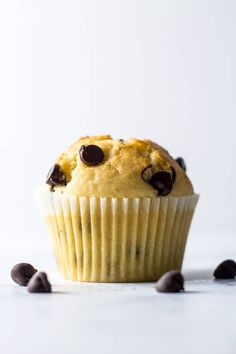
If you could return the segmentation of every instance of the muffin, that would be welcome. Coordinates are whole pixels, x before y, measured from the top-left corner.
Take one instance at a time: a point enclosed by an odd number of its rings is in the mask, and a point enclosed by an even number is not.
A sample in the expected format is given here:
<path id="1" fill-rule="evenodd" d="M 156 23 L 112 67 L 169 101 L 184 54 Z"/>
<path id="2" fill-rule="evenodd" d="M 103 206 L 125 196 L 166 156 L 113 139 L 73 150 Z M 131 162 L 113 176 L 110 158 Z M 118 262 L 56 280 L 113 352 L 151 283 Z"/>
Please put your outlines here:
<path id="1" fill-rule="evenodd" d="M 198 198 L 194 193 L 192 185 L 185 171 L 186 169 L 183 158 L 173 159 L 165 149 L 153 142 L 148 140 L 129 139 L 125 141 L 112 139 L 108 134 L 104 136 L 89 136 L 81 138 L 59 156 L 47 175 L 46 182 L 36 190 L 36 197 L 50 233 L 54 252 L 59 270 L 67 279 L 82 281 L 101 282 L 128 282 L 155 281 L 166 272 L 173 269 L 180 270 L 182 263 L 186 241 L 192 218 Z"/>

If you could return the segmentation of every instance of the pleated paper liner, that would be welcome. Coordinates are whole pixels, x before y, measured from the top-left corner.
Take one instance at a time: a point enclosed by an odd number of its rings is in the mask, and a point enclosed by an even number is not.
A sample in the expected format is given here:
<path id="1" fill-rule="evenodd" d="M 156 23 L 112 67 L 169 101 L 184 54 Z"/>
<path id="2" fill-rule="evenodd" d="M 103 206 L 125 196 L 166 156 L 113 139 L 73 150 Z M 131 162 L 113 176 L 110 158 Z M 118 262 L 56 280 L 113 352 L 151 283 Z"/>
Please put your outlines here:
<path id="1" fill-rule="evenodd" d="M 36 193 L 36 197 L 47 224 L 51 236 L 53 248 L 59 270 L 67 279 L 92 282 L 130 282 L 155 281 L 163 274 L 171 269 L 181 270 L 186 241 L 192 218 L 199 196 L 195 194 L 189 196 L 179 197 L 131 198 L 106 198 L 82 197 L 39 189 Z"/>

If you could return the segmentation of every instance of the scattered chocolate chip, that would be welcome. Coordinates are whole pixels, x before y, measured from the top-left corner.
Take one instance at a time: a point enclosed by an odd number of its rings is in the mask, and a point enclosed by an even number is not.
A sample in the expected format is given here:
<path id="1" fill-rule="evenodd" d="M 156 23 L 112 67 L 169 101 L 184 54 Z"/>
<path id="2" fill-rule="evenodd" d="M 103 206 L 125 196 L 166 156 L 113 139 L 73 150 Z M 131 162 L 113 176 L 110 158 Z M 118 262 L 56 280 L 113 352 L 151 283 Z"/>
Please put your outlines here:
<path id="1" fill-rule="evenodd" d="M 57 185 L 66 185 L 66 177 L 59 164 L 54 164 L 51 169 L 50 169 L 46 178 L 46 183 L 53 187 L 54 187 Z"/>
<path id="2" fill-rule="evenodd" d="M 37 272 L 30 280 L 27 287 L 29 293 L 50 293 L 51 291 L 51 285 L 48 280 L 47 276 L 45 272 Z"/>
<path id="3" fill-rule="evenodd" d="M 175 160 L 184 171 L 186 172 L 187 169 L 186 166 L 184 159 L 181 157 L 176 158 Z"/>
<path id="4" fill-rule="evenodd" d="M 158 190 L 158 195 L 165 196 L 171 193 L 173 185 L 172 181 L 172 177 L 170 173 L 165 171 L 160 171 L 152 176 L 150 183 L 153 187 L 154 188 Z"/>
<path id="5" fill-rule="evenodd" d="M 152 165 L 147 166 L 144 170 L 143 170 L 141 175 L 144 181 L 149 183 L 152 177 Z"/>
<path id="6" fill-rule="evenodd" d="M 103 161 L 104 159 L 104 154 L 102 149 L 96 145 L 88 145 L 86 146 L 82 145 L 80 149 L 80 157 L 83 163 L 89 166 L 96 165 L 97 165 Z"/>
<path id="7" fill-rule="evenodd" d="M 172 167 L 171 166 L 172 174 L 172 182 L 175 183 L 176 177 L 176 172 L 174 168 Z"/>
<path id="8" fill-rule="evenodd" d="M 170 271 L 166 273 L 158 280 L 158 281 L 155 286 L 156 291 L 159 292 L 179 292 L 182 290 L 184 290 L 184 280 L 183 276 L 180 272 L 176 271 Z"/>
<path id="9" fill-rule="evenodd" d="M 235 261 L 231 260 L 226 260 L 224 261 L 218 265 L 213 274 L 213 276 L 217 279 L 231 279 L 235 278 L 236 274 L 236 265 Z"/>
<path id="10" fill-rule="evenodd" d="M 28 282 L 37 271 L 31 264 L 25 263 L 19 263 L 14 266 L 11 271 L 11 277 L 13 280 L 13 281 L 22 286 L 27 286 Z"/>

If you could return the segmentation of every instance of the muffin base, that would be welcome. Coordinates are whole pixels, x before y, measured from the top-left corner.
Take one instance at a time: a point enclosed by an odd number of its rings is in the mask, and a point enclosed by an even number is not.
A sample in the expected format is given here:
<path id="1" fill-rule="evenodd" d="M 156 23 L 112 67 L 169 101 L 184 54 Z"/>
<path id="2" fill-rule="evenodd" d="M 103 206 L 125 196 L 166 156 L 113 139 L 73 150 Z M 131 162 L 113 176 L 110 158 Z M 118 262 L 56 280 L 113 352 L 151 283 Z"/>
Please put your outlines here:
<path id="1" fill-rule="evenodd" d="M 166 272 L 173 269 L 180 270 L 182 263 L 186 242 L 192 218 L 199 196 L 195 194 L 189 196 L 179 197 L 133 198 L 111 198 L 79 197 L 75 195 L 68 195 L 58 192 L 40 191 L 35 193 L 50 233 L 54 252 L 58 267 L 65 278 L 78 281 L 95 282 L 134 282 L 155 281 Z"/>

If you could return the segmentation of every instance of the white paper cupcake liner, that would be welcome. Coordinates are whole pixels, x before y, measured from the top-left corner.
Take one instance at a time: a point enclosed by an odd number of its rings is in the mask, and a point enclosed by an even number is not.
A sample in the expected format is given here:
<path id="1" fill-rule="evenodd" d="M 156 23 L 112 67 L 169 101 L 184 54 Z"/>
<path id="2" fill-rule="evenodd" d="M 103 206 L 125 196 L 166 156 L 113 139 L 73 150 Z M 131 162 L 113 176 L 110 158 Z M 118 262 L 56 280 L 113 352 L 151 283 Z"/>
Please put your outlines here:
<path id="1" fill-rule="evenodd" d="M 48 226 L 58 267 L 65 278 L 81 281 L 104 282 L 126 282 L 155 281 L 164 273 L 172 269 L 180 270 L 182 263 L 186 241 L 193 214 L 198 200 L 198 195 L 194 194 L 189 196 L 179 197 L 131 198 L 108 198 L 80 197 L 76 195 L 63 194 L 59 191 L 53 192 L 40 188 L 36 193 L 37 201 Z"/>

